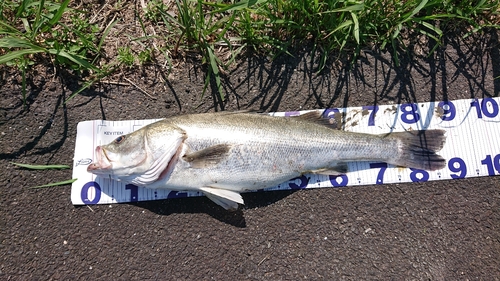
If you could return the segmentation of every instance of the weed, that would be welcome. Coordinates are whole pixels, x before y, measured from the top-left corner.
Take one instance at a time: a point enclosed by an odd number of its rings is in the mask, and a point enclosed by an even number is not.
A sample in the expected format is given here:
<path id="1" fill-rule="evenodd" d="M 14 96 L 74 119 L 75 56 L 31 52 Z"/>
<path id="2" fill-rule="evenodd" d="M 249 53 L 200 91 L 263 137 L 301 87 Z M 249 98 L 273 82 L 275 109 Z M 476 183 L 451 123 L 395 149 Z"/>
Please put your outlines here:
<path id="1" fill-rule="evenodd" d="M 146 49 L 146 50 L 141 51 L 138 56 L 139 63 L 141 64 L 141 65 L 151 61 L 152 57 L 152 51 L 150 49 Z"/>
<path id="2" fill-rule="evenodd" d="M 233 23 L 237 15 L 236 13 L 230 13 L 223 11 L 215 11 L 220 5 L 216 3 L 206 2 L 199 0 L 176 0 L 177 16 L 175 17 L 167 11 L 161 10 L 162 18 L 171 26 L 175 27 L 178 38 L 173 48 L 173 53 L 178 53 L 180 47 L 195 50 L 201 53 L 202 63 L 208 65 L 204 88 L 202 95 L 203 96 L 213 78 L 221 101 L 225 98 L 223 93 L 219 68 L 225 68 L 227 65 L 216 55 L 215 46 L 226 46 L 233 50 L 231 39 L 226 36 L 226 33 L 233 28 Z M 238 53 L 242 49 L 236 49 Z M 234 57 L 237 53 L 232 53 Z"/>
<path id="3" fill-rule="evenodd" d="M 35 63 L 35 54 L 45 54 L 55 58 L 55 62 L 68 65 L 74 69 L 97 70 L 97 68 L 87 61 L 84 54 L 82 54 L 81 47 L 82 41 L 84 46 L 89 43 L 83 36 L 83 31 L 78 38 L 83 39 L 75 42 L 70 40 L 62 41 L 57 37 L 69 32 L 68 28 L 57 23 L 66 12 L 71 11 L 68 7 L 70 0 L 65 0 L 61 3 L 50 2 L 42 0 L 40 1 L 24 0 L 18 3 L 16 2 L 4 2 L 1 9 L 2 13 L 0 23 L 0 48 L 5 48 L 5 53 L 0 58 L 0 64 L 6 64 L 17 67 L 21 71 L 22 77 L 22 89 L 23 101 L 26 106 L 26 75 L 27 67 Z"/>
<path id="4" fill-rule="evenodd" d="M 167 9 L 165 5 L 162 0 L 153 0 L 148 2 L 147 6 L 144 10 L 144 14 L 146 19 L 153 22 L 157 22 L 161 20 L 161 14 Z"/>
<path id="5" fill-rule="evenodd" d="M 69 0 L 58 2 L 27 0 L 7 0 L 0 3 L 0 58 L 0 62 L 19 69 L 23 78 L 23 99 L 26 99 L 26 76 L 30 66 L 36 63 L 42 54 L 51 58 L 54 63 L 82 72 L 87 71 L 91 76 L 80 90 L 76 91 L 71 97 L 115 70 L 121 65 L 131 67 L 136 63 L 143 64 L 151 61 L 154 51 L 162 52 L 170 65 L 170 54 L 197 52 L 206 66 L 204 93 L 213 80 L 221 100 L 225 100 L 220 73 L 247 47 L 266 54 L 292 53 L 293 49 L 309 43 L 321 54 L 319 70 L 323 68 L 332 53 L 346 54 L 353 59 L 358 55 L 361 49 L 370 46 L 393 51 L 394 62 L 398 63 L 398 52 L 408 46 L 408 34 L 421 34 L 435 41 L 437 48 L 448 26 L 465 26 L 468 35 L 488 27 L 498 28 L 499 0 L 464 1 L 412 0 L 405 1 L 393 0 L 298 0 L 294 1 L 274 0 L 207 1 L 197 0 L 175 0 L 169 7 L 161 0 L 150 0 L 142 13 L 135 12 L 143 34 L 139 37 L 128 39 L 139 44 L 141 48 L 134 54 L 129 47 L 122 47 L 117 50 L 117 56 L 99 70 L 93 65 L 99 57 L 106 37 L 118 20 L 112 21 L 102 33 L 97 25 L 91 24 L 85 14 L 69 8 Z M 161 35 L 146 32 L 152 27 L 160 31 Z M 221 58 L 219 50 L 229 52 L 230 56 Z M 115 2 L 116 9 L 123 7 L 125 1 Z M 163 40 L 159 47 L 154 43 Z M 129 46 L 128 42 L 122 42 L 123 46 Z"/>
<path id="6" fill-rule="evenodd" d="M 131 67 L 134 65 L 135 59 L 135 58 L 130 48 L 131 47 L 125 46 L 127 47 L 119 47 L 117 52 L 118 52 L 117 58 L 118 62 L 130 68 Z"/>

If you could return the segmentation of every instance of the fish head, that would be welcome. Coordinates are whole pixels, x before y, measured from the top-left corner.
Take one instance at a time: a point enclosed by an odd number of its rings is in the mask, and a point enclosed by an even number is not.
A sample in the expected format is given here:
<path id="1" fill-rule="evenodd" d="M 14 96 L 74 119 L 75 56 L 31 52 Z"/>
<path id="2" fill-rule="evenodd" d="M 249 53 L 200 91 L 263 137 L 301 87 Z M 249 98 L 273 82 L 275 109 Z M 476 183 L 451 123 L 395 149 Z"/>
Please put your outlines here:
<path id="1" fill-rule="evenodd" d="M 108 175 L 115 179 L 119 179 L 124 176 L 129 176 L 133 174 L 144 172 L 146 169 L 148 155 L 147 155 L 143 130 L 139 130 L 129 134 L 120 136 L 107 145 L 97 146 L 95 150 L 96 161 L 88 166 L 87 170 L 95 174 L 103 176 Z"/>
<path id="2" fill-rule="evenodd" d="M 162 176 L 170 173 L 174 165 L 173 160 L 178 158 L 185 135 L 182 131 L 172 128 L 161 129 L 146 126 L 146 127 L 126 135 L 119 136 L 109 144 L 96 147 L 95 151 L 96 161 L 88 166 L 87 171 L 97 175 L 142 186 L 152 183 Z"/>

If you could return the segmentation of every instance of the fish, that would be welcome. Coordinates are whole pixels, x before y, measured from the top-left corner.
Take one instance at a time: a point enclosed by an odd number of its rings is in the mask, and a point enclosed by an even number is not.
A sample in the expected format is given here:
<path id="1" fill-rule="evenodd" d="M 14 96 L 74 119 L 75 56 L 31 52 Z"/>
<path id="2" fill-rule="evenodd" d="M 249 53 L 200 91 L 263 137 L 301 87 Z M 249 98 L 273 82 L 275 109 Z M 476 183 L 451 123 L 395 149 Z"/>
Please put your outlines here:
<path id="1" fill-rule="evenodd" d="M 110 143 L 95 148 L 95 161 L 88 166 L 87 171 L 96 175 L 146 188 L 201 192 L 214 202 L 228 210 L 236 210 L 245 203 L 240 193 L 273 187 L 305 174 L 341 175 L 348 171 L 347 162 L 364 161 L 386 162 L 393 165 L 432 171 L 444 168 L 447 161 L 437 154 L 442 148 L 446 141 L 445 131 L 440 129 L 398 132 L 378 135 L 352 132 L 337 129 L 332 119 L 328 119 L 319 111 L 313 111 L 302 115 L 293 117 L 276 117 L 264 114 L 245 112 L 224 112 L 180 115 L 157 121 L 131 133 L 120 136 Z"/>

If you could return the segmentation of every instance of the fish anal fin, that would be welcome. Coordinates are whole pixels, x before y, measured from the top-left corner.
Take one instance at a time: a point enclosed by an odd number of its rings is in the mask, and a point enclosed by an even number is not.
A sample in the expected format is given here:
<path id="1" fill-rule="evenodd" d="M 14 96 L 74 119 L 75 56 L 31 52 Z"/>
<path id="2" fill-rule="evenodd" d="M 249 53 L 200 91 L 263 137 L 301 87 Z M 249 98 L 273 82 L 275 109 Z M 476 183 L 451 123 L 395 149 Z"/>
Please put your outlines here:
<path id="1" fill-rule="evenodd" d="M 234 191 L 216 188 L 210 187 L 201 187 L 200 190 L 211 200 L 225 209 L 230 211 L 234 211 L 238 209 L 238 204 L 244 204 L 243 198 L 240 193 Z"/>
<path id="2" fill-rule="evenodd" d="M 217 164 L 226 157 L 231 147 L 230 145 L 226 144 L 219 144 L 191 153 L 187 154 L 182 157 L 183 160 L 190 163 L 193 168 L 206 168 Z"/>
<path id="3" fill-rule="evenodd" d="M 314 170 L 310 172 L 314 174 L 331 175 L 339 175 L 344 174 L 348 172 L 348 167 L 347 163 L 342 162 L 340 163 L 336 163 L 336 165 L 330 167 Z"/>

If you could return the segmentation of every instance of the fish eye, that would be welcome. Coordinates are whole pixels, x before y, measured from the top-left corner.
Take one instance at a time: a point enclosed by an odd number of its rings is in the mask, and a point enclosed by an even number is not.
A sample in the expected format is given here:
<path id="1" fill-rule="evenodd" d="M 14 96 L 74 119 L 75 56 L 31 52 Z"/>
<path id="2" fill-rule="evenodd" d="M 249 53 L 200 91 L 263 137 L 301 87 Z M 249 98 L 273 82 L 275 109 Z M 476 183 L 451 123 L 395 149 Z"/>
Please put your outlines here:
<path id="1" fill-rule="evenodd" d="M 125 136 L 120 136 L 115 139 L 115 143 L 119 144 L 120 143 L 125 139 Z"/>

